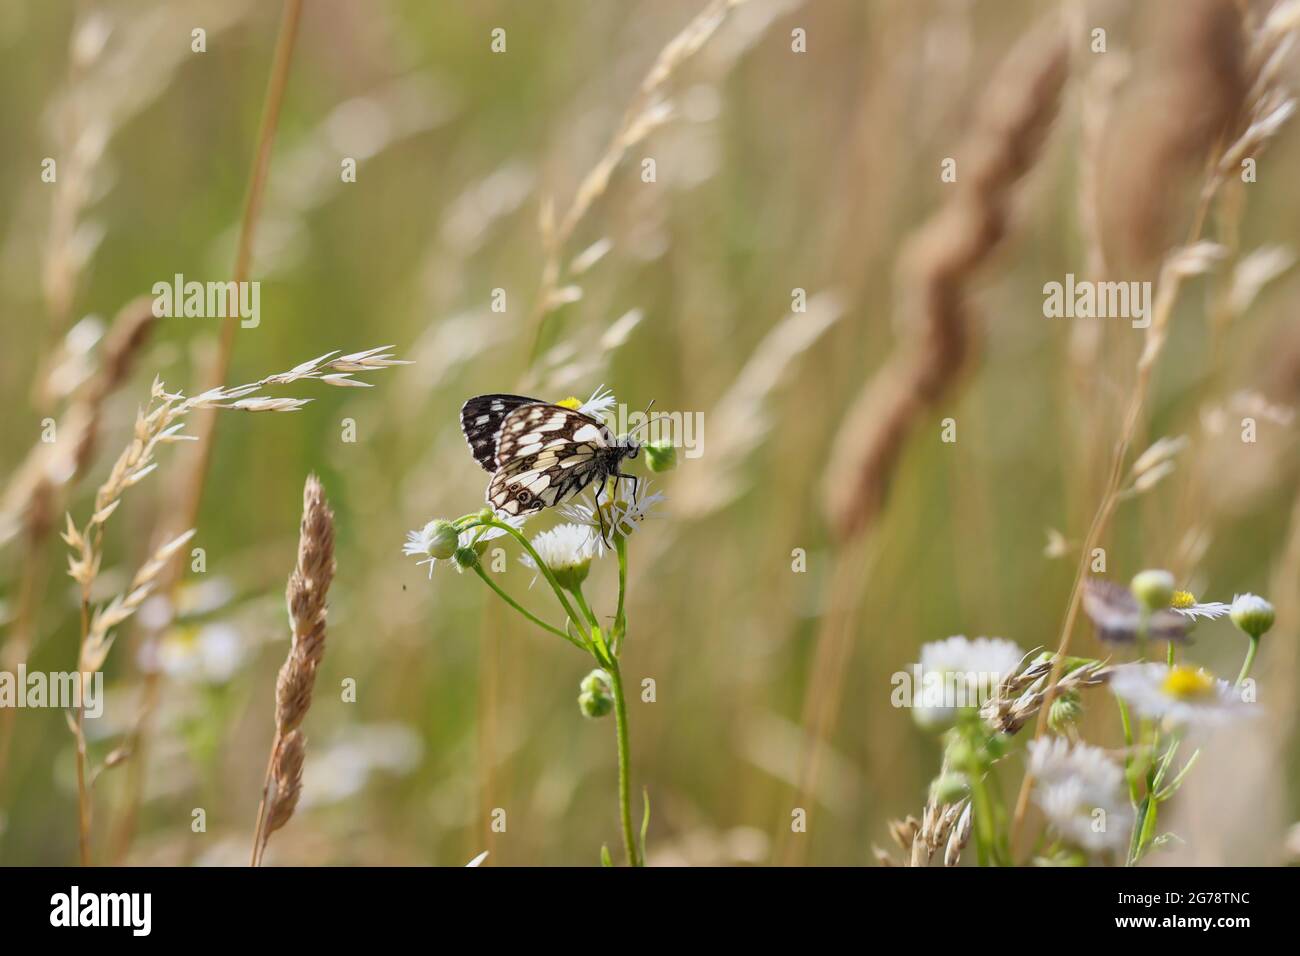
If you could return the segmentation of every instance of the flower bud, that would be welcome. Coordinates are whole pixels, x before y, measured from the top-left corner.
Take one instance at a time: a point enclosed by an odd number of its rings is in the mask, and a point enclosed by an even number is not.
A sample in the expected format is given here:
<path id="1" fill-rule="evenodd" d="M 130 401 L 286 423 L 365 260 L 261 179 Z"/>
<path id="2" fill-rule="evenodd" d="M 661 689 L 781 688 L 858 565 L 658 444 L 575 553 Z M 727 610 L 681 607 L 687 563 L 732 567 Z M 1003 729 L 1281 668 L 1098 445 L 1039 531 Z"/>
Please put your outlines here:
<path id="1" fill-rule="evenodd" d="M 1064 734 L 1077 723 L 1082 714 L 1082 706 L 1077 693 L 1068 692 L 1060 695 L 1054 699 L 1049 710 L 1048 721 L 1049 727 L 1058 734 Z"/>
<path id="2" fill-rule="evenodd" d="M 1146 610 L 1153 611 L 1168 607 L 1175 593 L 1175 580 L 1171 573 L 1165 570 L 1149 569 L 1140 572 L 1131 580 L 1130 588 L 1134 596 Z"/>
<path id="3" fill-rule="evenodd" d="M 1253 639 L 1258 639 L 1273 626 L 1275 619 L 1275 612 L 1271 603 L 1259 596 L 1249 593 L 1235 596 L 1229 616 L 1235 625 Z"/>
<path id="4" fill-rule="evenodd" d="M 478 555 L 473 547 L 459 547 L 453 552 L 452 559 L 459 570 L 466 570 L 474 568 L 478 563 Z"/>
<path id="5" fill-rule="evenodd" d="M 650 471 L 658 473 L 671 470 L 677 466 L 677 455 L 675 446 L 666 438 L 643 446 L 646 456 L 647 465 Z"/>
<path id="6" fill-rule="evenodd" d="M 580 694 L 578 700 L 580 710 L 585 717 L 596 719 L 607 715 L 613 708 L 614 702 L 610 675 L 604 669 L 594 669 L 580 682 Z"/>
<path id="7" fill-rule="evenodd" d="M 446 560 L 451 558 L 458 546 L 459 536 L 455 526 L 449 521 L 442 519 L 437 519 L 424 531 L 428 541 L 428 552 L 429 556 L 439 560 Z"/>
<path id="8" fill-rule="evenodd" d="M 953 804 L 965 797 L 969 790 L 969 783 L 965 774 L 957 773 L 946 773 L 934 779 L 931 784 L 930 793 L 932 800 L 940 805 Z"/>

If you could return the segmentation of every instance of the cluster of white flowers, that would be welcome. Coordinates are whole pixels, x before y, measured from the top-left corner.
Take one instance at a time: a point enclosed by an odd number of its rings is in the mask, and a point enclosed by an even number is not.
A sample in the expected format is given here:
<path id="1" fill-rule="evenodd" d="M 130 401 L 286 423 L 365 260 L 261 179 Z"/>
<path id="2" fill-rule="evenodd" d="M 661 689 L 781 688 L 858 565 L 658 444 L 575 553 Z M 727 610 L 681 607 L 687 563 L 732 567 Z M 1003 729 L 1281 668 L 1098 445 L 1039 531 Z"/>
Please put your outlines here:
<path id="1" fill-rule="evenodd" d="M 923 683 L 913 701 L 913 717 L 924 728 L 939 728 L 948 726 L 956 719 L 963 700 L 967 707 L 978 707 L 982 696 L 992 695 L 1003 678 L 1015 672 L 1026 655 L 1014 642 L 1002 638 L 953 636 L 941 641 L 922 645 L 919 664 Z M 952 692 L 956 699 L 947 699 Z M 932 679 L 942 676 L 942 682 Z"/>
<path id="2" fill-rule="evenodd" d="M 1082 743 L 1073 743 L 1060 737 L 1035 739 L 1029 743 L 1029 772 L 1035 779 L 1035 799 L 1050 823 L 1068 843 L 1094 854 L 1121 850 L 1127 845 L 1133 821 L 1133 813 L 1124 790 L 1124 771 L 1102 749 Z"/>

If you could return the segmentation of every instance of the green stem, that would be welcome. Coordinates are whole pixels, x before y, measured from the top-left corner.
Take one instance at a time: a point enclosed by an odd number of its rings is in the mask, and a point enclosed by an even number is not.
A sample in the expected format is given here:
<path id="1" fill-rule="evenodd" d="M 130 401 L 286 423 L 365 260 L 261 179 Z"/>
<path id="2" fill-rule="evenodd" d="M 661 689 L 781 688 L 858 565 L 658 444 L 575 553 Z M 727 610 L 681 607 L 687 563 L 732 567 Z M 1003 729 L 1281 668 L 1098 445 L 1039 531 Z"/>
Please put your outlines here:
<path id="1" fill-rule="evenodd" d="M 571 635 L 555 627 L 544 621 L 524 608 L 495 583 L 491 578 L 482 568 L 480 564 L 476 563 L 473 568 L 480 578 L 499 596 L 508 604 L 533 623 L 547 631 L 558 635 L 582 650 L 590 652 L 591 648 L 577 640 Z"/>
<path id="2" fill-rule="evenodd" d="M 618 560 L 618 598 L 613 632 L 614 652 L 620 651 L 622 641 L 626 631 L 625 598 L 628 564 L 625 536 L 616 533 L 615 540 L 615 547 Z"/>
<path id="3" fill-rule="evenodd" d="M 1131 772 L 1133 757 L 1133 741 L 1132 726 L 1126 704 L 1122 699 L 1117 696 L 1115 698 L 1119 709 L 1126 748 L 1125 753 L 1125 774 L 1129 787 L 1131 804 L 1136 807 L 1139 801 L 1137 782 Z"/>
<path id="4" fill-rule="evenodd" d="M 619 766 L 619 796 L 620 812 L 625 848 L 629 865 L 636 868 L 643 865 L 638 852 L 632 821 L 630 794 L 630 750 L 628 738 L 627 715 L 621 675 L 617 660 L 611 656 L 608 665 L 615 701 L 616 730 Z"/>
<path id="5" fill-rule="evenodd" d="M 970 776 L 970 783 L 978 864 L 982 866 L 989 866 L 995 854 L 995 841 L 993 811 L 983 779 L 977 773 Z"/>
<path id="6" fill-rule="evenodd" d="M 579 584 L 575 584 L 570 590 L 574 597 L 578 605 L 579 609 L 583 614 L 585 619 L 591 628 L 599 630 L 599 623 L 586 601 Z"/>
<path id="7" fill-rule="evenodd" d="M 541 558 L 524 535 L 517 529 L 505 523 L 492 518 L 485 518 L 477 515 L 460 530 L 465 530 L 477 526 L 495 527 L 513 536 L 532 558 L 537 568 L 549 584 L 566 613 L 576 623 L 582 619 L 576 614 L 547 564 Z"/>
<path id="8" fill-rule="evenodd" d="M 1258 637 L 1251 637 L 1249 648 L 1234 687 L 1240 687 L 1248 677 L 1253 665 L 1260 641 Z"/>
<path id="9" fill-rule="evenodd" d="M 1185 764 L 1168 785 L 1157 793 L 1157 800 L 1166 800 L 1180 787 L 1182 782 L 1197 760 L 1201 751 L 1198 749 L 1193 752 Z"/>

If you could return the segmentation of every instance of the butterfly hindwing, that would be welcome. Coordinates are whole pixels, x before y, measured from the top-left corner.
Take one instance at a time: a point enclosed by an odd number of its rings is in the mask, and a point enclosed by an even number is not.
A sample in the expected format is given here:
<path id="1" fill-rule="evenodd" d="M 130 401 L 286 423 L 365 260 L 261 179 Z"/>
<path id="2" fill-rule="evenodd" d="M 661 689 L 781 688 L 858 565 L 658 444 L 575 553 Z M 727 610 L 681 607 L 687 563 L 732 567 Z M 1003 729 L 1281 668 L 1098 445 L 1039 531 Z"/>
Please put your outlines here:
<path id="1" fill-rule="evenodd" d="M 516 408 L 506 415 L 497 439 L 497 470 L 487 492 L 487 501 L 494 509 L 511 516 L 528 514 L 564 501 L 577 494 L 593 481 L 609 472 L 613 439 L 608 429 L 596 419 L 564 406 L 537 403 Z"/>
<path id="2" fill-rule="evenodd" d="M 486 500 L 494 510 L 511 517 L 529 514 L 565 501 L 579 493 L 595 479 L 605 474 L 604 460 L 598 450 L 586 443 L 557 442 L 531 455 L 521 455 L 497 469 L 487 489 Z"/>
<path id="3" fill-rule="evenodd" d="M 461 411 L 461 427 L 474 458 L 486 471 L 495 472 L 497 465 L 497 441 L 505 418 L 513 411 L 523 406 L 543 403 L 536 399 L 523 396 L 507 394 L 488 394 L 474 397 L 465 402 Z"/>

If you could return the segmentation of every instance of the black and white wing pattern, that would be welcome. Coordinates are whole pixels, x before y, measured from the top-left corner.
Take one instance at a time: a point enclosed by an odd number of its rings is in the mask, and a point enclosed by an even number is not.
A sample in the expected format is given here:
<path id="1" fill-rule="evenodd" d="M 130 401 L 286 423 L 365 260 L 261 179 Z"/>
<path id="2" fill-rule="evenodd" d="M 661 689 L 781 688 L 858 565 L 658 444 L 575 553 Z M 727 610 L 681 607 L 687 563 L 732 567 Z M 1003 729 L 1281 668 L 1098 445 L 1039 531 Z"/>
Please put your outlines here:
<path id="1" fill-rule="evenodd" d="M 596 419 L 566 407 L 542 403 L 533 403 L 515 408 L 506 415 L 497 438 L 496 455 L 497 469 L 487 489 L 486 502 L 495 510 L 511 517 L 532 513 L 567 500 L 580 492 L 596 479 L 607 477 L 621 456 L 610 430 Z"/>
<path id="2" fill-rule="evenodd" d="M 539 400 L 523 396 L 507 394 L 488 394 L 474 397 L 465 402 L 461 410 L 461 427 L 474 458 L 489 473 L 495 472 L 497 467 L 497 440 L 506 416 L 519 407 L 534 404 L 543 404 Z"/>

